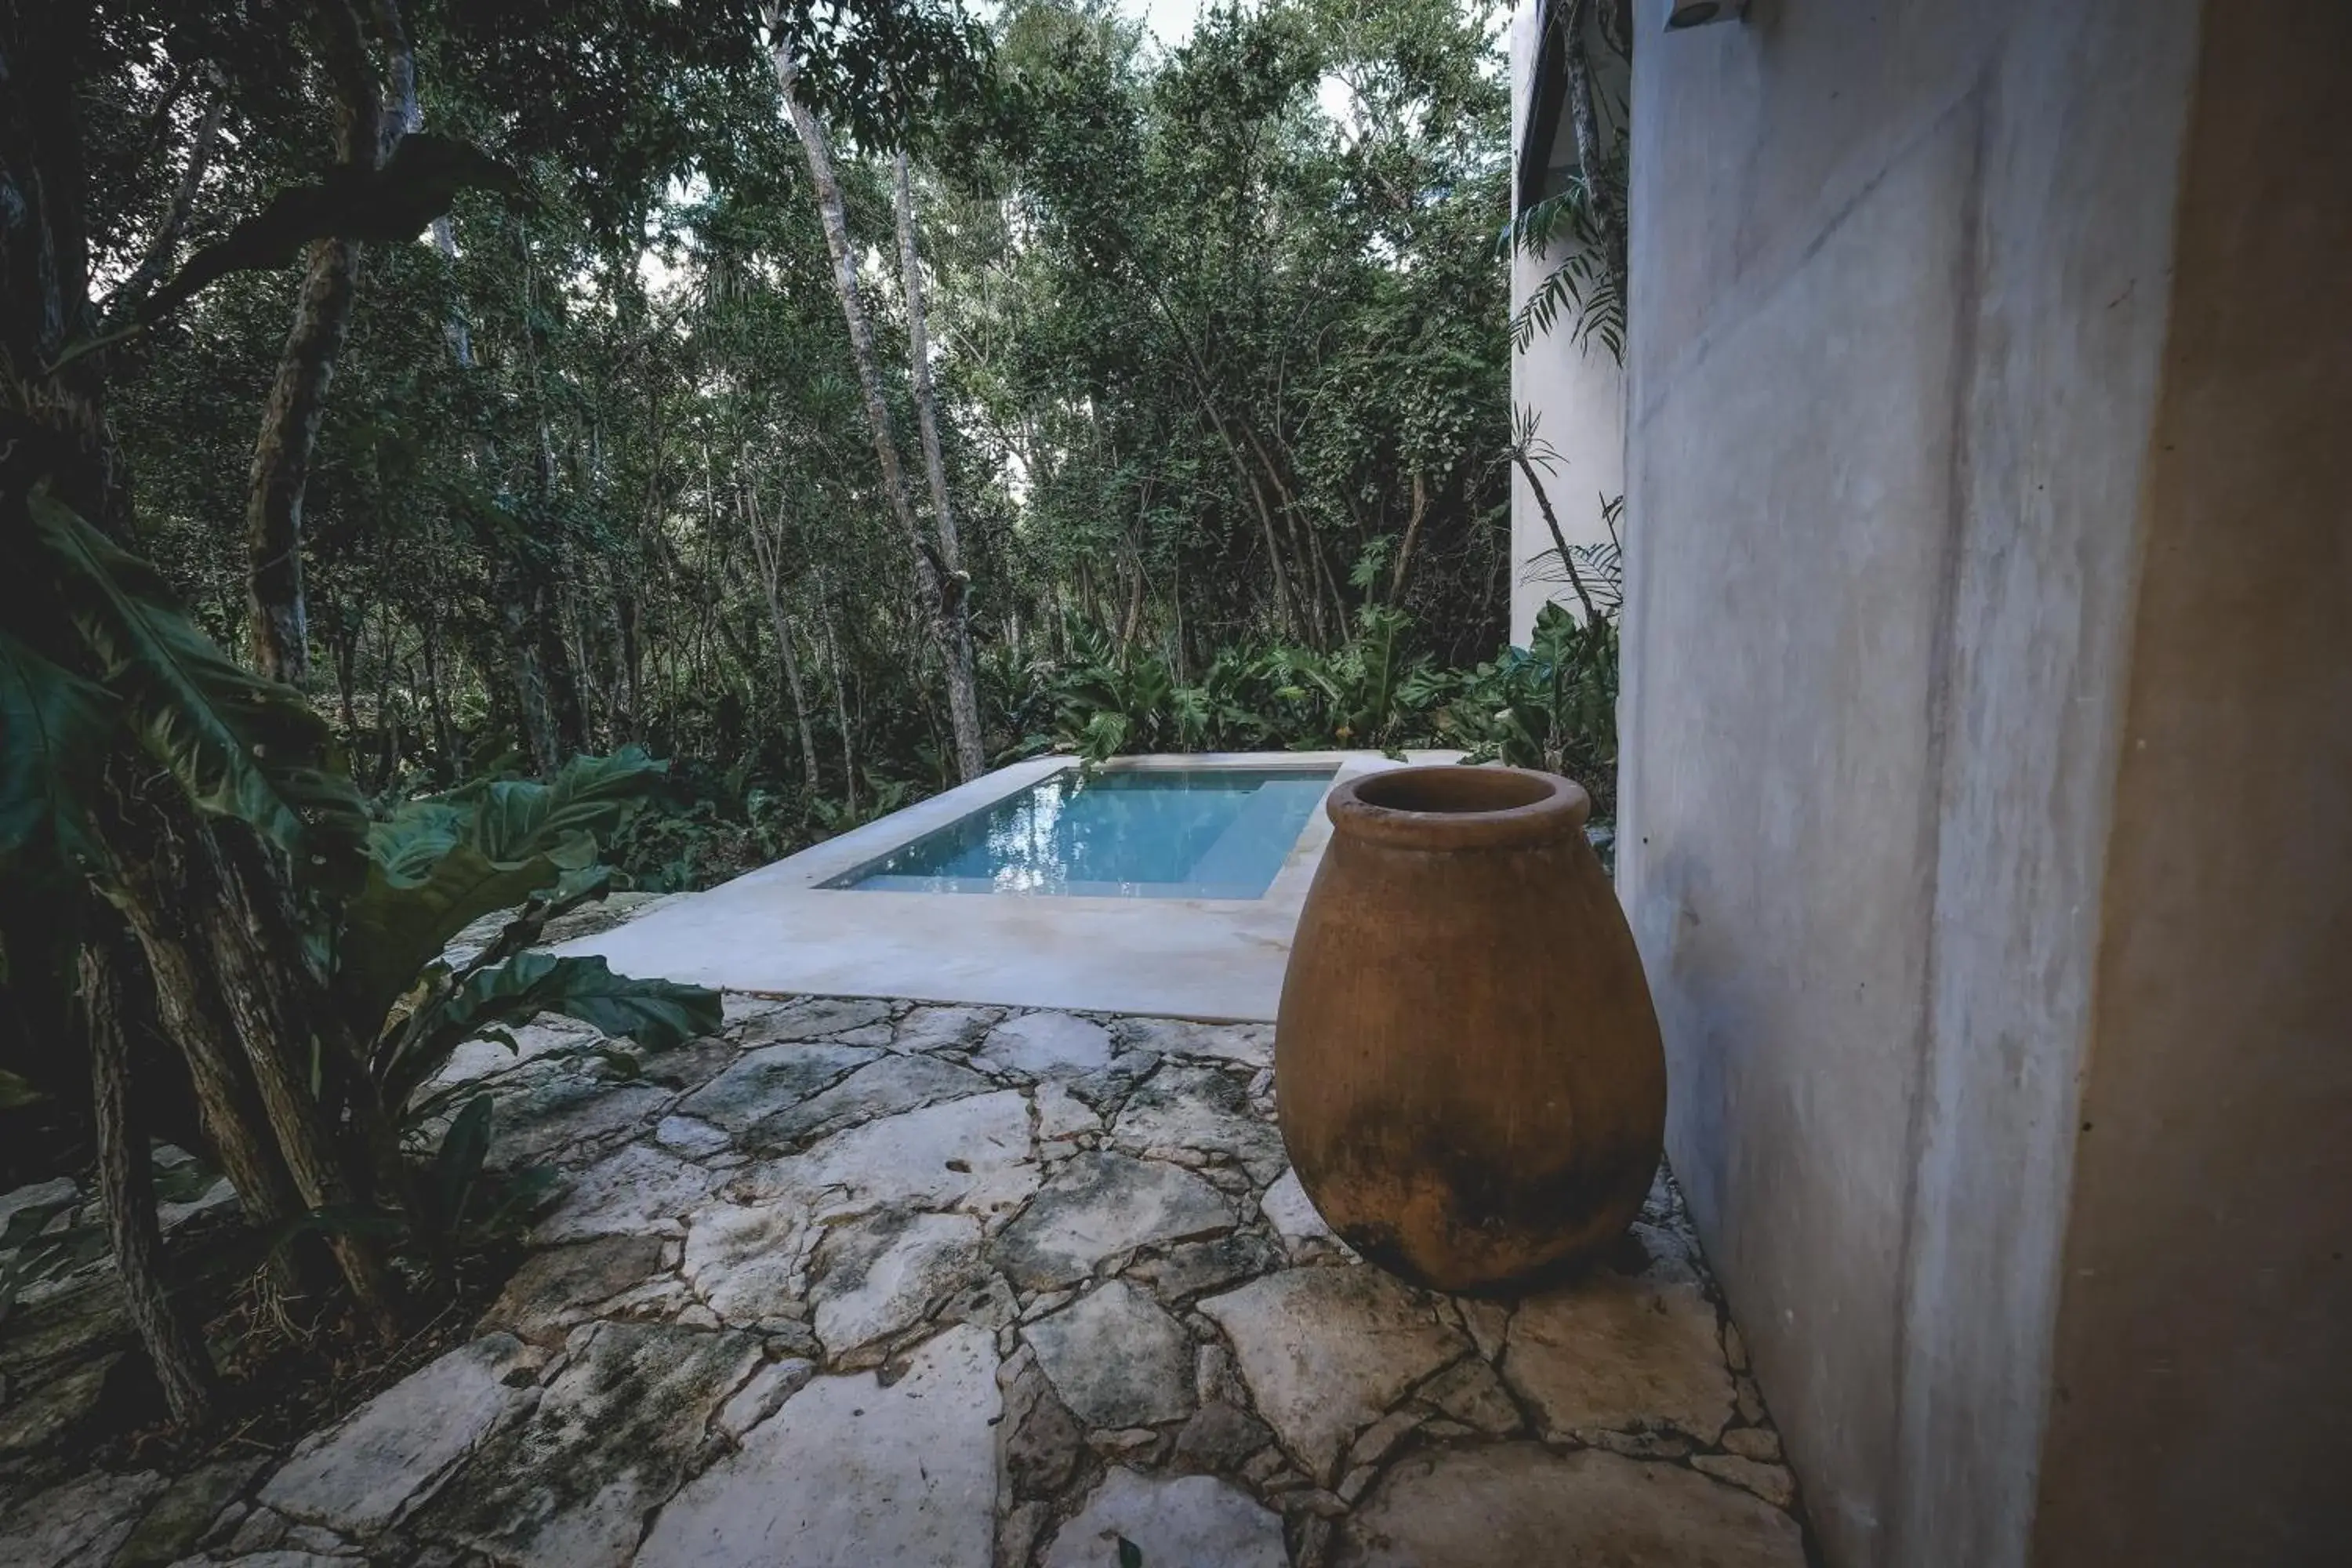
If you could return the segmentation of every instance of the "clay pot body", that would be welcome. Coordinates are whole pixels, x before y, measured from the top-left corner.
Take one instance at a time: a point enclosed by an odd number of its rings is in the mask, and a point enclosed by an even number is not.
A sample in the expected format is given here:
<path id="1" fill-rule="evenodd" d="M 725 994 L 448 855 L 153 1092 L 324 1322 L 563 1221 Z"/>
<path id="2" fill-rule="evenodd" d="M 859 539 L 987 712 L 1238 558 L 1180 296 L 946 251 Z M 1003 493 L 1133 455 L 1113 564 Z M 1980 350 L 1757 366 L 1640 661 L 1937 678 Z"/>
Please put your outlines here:
<path id="1" fill-rule="evenodd" d="M 1582 832 L 1590 798 L 1570 781 L 1524 770 L 1452 765 L 1387 770 L 1338 784 L 1326 803 L 1335 830 L 1305 903 L 1281 994 L 1276 1049 L 1278 1121 L 1305 1191 L 1338 1235 L 1367 1258 L 1413 1282 L 1454 1292 L 1494 1289 L 1563 1270 L 1621 1237 L 1639 1211 L 1660 1160 L 1666 1079 L 1656 1017 L 1632 934 L 1607 877 Z"/>

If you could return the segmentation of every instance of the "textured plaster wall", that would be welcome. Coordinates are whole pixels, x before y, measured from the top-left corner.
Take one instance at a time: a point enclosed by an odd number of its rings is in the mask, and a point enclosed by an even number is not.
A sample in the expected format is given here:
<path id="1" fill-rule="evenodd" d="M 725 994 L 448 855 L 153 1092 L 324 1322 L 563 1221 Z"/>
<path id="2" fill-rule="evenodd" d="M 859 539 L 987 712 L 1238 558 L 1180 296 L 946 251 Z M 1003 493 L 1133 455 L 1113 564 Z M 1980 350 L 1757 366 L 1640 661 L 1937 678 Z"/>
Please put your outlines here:
<path id="1" fill-rule="evenodd" d="M 2195 0 L 1955 5 L 1920 0 L 1757 0 L 1748 23 L 1661 37 L 1650 4 L 1635 63 L 1633 306 L 1628 424 L 1630 551 L 1620 882 L 1656 989 L 1673 1069 L 1669 1146 L 1784 1430 L 1826 1552 L 1840 1566 L 2177 1560 L 2080 1555 L 2054 1498 L 2076 1479 L 2042 1462 L 2045 1420 L 2073 1372 L 2163 1279 L 2116 1279 L 2105 1307 L 2061 1266 L 2131 1202 L 2101 1211 L 2095 1154 L 2075 1194 L 2079 1090 L 2095 1030 L 2149 1047 L 2113 996 L 2116 869 L 2195 830 L 2184 819 L 2155 838 L 2121 752 L 2147 685 L 2147 619 L 2175 614 L 2151 555 L 2166 536 L 2150 510 L 2186 143 L 2200 43 Z M 2182 918 L 2147 961 L 2189 974 Z M 2217 705 L 2267 672 L 2250 664 L 2217 679 Z M 2300 952 L 2242 938 L 2299 975 Z M 2199 1178 L 2188 1168 L 2167 1178 L 2184 1204 Z M 2220 1145 L 2253 1136 L 2252 1104 Z M 2215 822 L 2212 855 L 2242 853 Z M 2117 1388 L 2149 1369 L 2106 1364 Z"/>

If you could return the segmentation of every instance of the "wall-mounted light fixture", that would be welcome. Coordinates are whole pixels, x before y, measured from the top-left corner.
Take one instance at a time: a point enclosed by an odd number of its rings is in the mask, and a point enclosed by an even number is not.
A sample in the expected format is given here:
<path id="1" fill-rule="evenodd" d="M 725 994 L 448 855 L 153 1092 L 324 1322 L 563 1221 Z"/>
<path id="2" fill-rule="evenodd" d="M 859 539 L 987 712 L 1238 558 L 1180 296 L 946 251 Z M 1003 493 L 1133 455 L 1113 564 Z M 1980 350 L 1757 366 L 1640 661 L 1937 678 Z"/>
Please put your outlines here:
<path id="1" fill-rule="evenodd" d="M 1664 25 L 1666 31 L 1679 30 L 1713 23 L 1744 19 L 1748 6 L 1747 0 L 1671 0 Z"/>

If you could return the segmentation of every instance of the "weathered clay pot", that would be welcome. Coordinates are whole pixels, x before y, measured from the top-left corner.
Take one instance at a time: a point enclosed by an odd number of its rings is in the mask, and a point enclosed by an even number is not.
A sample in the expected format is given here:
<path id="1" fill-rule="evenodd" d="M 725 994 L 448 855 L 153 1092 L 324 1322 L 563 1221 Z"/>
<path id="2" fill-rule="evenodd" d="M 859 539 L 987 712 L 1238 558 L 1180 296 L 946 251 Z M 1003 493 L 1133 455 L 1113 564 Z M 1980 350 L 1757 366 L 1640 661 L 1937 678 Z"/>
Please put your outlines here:
<path id="1" fill-rule="evenodd" d="M 1454 1292 L 1496 1289 L 1562 1269 L 1619 1237 L 1638 1212 L 1660 1159 L 1666 1081 L 1657 1023 L 1633 940 L 1608 879 L 1582 833 L 1590 797 L 1570 780 L 1527 770 L 1446 765 L 1386 770 L 1336 785 L 1326 805 L 1335 830 L 1305 904 L 1282 992 L 1276 1049 L 1278 1114 L 1284 1140 L 1307 1194 L 1341 1238 L 1368 1258 L 1412 1281 Z"/>

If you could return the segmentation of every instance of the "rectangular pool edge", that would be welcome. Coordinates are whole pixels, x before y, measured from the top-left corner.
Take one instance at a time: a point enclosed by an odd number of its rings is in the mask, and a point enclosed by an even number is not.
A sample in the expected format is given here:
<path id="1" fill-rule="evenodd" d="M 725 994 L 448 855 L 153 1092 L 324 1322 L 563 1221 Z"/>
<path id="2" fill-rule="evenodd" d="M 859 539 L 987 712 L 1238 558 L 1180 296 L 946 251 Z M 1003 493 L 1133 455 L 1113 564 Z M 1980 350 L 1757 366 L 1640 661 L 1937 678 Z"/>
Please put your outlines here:
<path id="1" fill-rule="evenodd" d="M 1278 754 L 1281 762 L 1222 758 L 1188 767 L 1183 758 L 1137 759 L 1143 765 L 1048 768 L 887 847 L 877 845 L 861 859 L 812 885 L 824 892 L 928 893 L 963 897 L 1183 899 L 1242 903 L 1268 897 L 1346 763 L 1340 759 Z"/>

